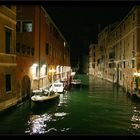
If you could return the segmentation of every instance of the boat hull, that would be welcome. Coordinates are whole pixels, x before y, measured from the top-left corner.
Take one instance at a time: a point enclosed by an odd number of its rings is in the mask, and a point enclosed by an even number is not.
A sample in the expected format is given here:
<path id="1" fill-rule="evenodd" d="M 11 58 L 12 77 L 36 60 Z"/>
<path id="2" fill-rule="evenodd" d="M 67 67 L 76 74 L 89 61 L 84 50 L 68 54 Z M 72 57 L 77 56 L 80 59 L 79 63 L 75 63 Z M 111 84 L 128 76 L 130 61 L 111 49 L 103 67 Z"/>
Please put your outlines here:
<path id="1" fill-rule="evenodd" d="M 72 79 L 71 86 L 75 88 L 80 88 L 81 86 L 81 80 L 77 79 L 73 80 Z"/>
<path id="2" fill-rule="evenodd" d="M 39 97 L 33 96 L 31 98 L 31 100 L 34 102 L 48 102 L 59 98 L 60 95 L 57 93 L 53 94 L 55 95 L 46 96 L 42 95 L 44 96 L 37 96 Z"/>

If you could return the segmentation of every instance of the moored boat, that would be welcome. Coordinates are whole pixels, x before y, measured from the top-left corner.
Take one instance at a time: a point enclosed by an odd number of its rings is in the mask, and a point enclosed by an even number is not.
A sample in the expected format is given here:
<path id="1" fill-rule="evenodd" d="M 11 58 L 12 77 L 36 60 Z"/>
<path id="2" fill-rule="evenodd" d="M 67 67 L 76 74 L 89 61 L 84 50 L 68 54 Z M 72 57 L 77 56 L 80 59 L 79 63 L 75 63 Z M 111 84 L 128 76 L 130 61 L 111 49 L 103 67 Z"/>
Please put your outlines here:
<path id="1" fill-rule="evenodd" d="M 71 86 L 74 87 L 81 87 L 82 84 L 80 79 L 73 79 L 71 82 Z"/>
<path id="2" fill-rule="evenodd" d="M 50 89 L 54 91 L 55 92 L 59 93 L 63 93 L 64 91 L 64 84 L 61 82 L 54 82 Z"/>
<path id="3" fill-rule="evenodd" d="M 40 90 L 42 91 L 35 92 L 35 93 L 31 98 L 32 101 L 35 102 L 44 102 L 53 100 L 59 98 L 59 94 L 57 92 L 45 90 Z"/>

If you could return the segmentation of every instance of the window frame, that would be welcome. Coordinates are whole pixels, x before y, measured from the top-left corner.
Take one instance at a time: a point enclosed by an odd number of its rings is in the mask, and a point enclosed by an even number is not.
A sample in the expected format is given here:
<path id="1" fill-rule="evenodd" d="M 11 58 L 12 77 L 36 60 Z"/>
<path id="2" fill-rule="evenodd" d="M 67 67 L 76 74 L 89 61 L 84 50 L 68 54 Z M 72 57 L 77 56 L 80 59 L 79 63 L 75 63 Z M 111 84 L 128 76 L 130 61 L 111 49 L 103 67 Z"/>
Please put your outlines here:
<path id="1" fill-rule="evenodd" d="M 5 91 L 6 91 L 6 93 L 10 93 L 12 91 L 12 77 L 11 74 L 5 74 Z M 8 75 L 9 77 L 7 77 Z M 9 81 L 7 81 L 9 79 Z M 7 85 L 8 83 L 9 85 Z M 7 79 L 7 78 L 9 78 Z"/>
<path id="2" fill-rule="evenodd" d="M 25 33 L 32 33 L 33 32 L 33 22 L 31 20 L 22 21 L 22 24 L 21 27 L 22 27 L 22 32 L 25 32 Z M 24 24 L 32 24 L 32 27 L 31 30 L 27 29 L 27 27 Z M 26 27 L 26 28 L 25 27 Z M 29 28 L 29 27 L 28 27 Z M 25 28 L 25 29 L 24 28 Z"/>

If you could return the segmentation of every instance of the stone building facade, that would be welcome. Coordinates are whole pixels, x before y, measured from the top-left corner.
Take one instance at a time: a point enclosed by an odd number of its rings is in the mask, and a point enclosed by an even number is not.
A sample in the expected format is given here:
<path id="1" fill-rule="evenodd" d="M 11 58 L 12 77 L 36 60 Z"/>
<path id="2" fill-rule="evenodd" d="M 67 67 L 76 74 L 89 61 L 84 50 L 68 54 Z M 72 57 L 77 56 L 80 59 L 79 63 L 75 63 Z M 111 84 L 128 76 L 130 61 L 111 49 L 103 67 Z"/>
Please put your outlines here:
<path id="1" fill-rule="evenodd" d="M 71 70 L 70 65 L 70 48 L 67 42 L 62 34 L 50 17 L 45 9 L 41 6 L 30 6 L 32 5 L 26 6 L 22 6 L 18 5 L 17 8 L 17 46 L 16 44 L 17 52 L 17 76 L 19 83 L 18 82 L 19 88 L 19 92 L 21 93 L 20 97 L 23 98 L 29 95 L 30 95 L 31 91 L 37 89 L 44 88 L 50 85 L 52 81 L 52 73 L 53 75 L 53 79 L 54 81 L 59 79 L 62 80 L 69 78 L 70 78 L 70 74 Z"/>
<path id="2" fill-rule="evenodd" d="M 18 94 L 16 86 L 16 70 L 17 66 L 16 61 L 16 53 L 15 49 L 16 43 L 16 6 L 7 6 L 1 5 L 0 8 L 0 39 L 1 37 L 0 46 L 0 109 L 2 109 L 2 110 L 8 107 L 16 104 L 18 99 L 17 98 L 17 94 Z"/>
<path id="3" fill-rule="evenodd" d="M 69 82 L 71 73 L 70 58 L 70 48 L 68 43 L 47 12 L 41 5 L 22 5 L 12 6 L 10 5 L 6 6 L 2 5 L 4 6 L 0 6 L 0 35 L 1 39 L 0 44 L 0 89 L 0 111 L 8 108 L 22 101 L 23 99 L 32 95 L 32 91 L 37 89 L 49 87 L 54 81 L 59 80 L 66 82 Z"/>
<path id="4" fill-rule="evenodd" d="M 106 27 L 99 33 L 98 38 L 98 48 L 100 48 L 100 59 L 99 64 L 100 68 L 97 69 L 98 73 L 101 73 L 103 79 L 106 79 L 110 81 L 118 84 L 124 88 L 126 92 L 133 94 L 137 88 L 137 92 L 140 88 L 139 86 L 140 84 L 138 82 L 136 85 L 136 78 L 140 76 L 140 46 L 140 42 L 139 38 L 140 32 L 140 6 L 136 6 L 132 8 L 132 9 L 124 18 L 121 22 L 110 25 Z"/>

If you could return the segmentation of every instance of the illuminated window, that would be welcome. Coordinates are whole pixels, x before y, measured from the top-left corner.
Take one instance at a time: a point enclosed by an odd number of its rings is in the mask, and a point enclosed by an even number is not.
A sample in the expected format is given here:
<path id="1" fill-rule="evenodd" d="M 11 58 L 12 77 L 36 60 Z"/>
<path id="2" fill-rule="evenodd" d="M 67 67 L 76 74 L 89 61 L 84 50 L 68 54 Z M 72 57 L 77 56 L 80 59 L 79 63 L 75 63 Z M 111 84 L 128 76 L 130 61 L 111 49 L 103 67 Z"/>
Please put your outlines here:
<path id="1" fill-rule="evenodd" d="M 23 22 L 22 25 L 22 31 L 25 32 L 32 32 L 32 22 L 26 21 L 27 22 Z"/>
<path id="2" fill-rule="evenodd" d="M 33 64 L 31 68 L 33 78 L 37 78 L 38 76 L 38 70 L 39 72 L 38 64 Z"/>
<path id="3" fill-rule="evenodd" d="M 46 74 L 46 65 L 45 64 L 41 67 L 40 74 L 41 76 L 45 76 Z"/>

